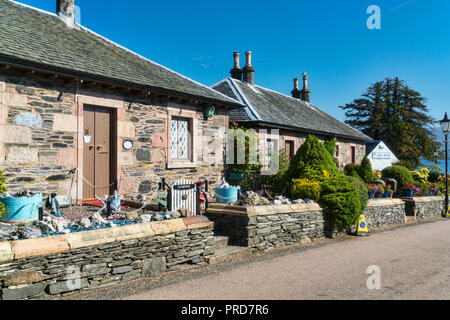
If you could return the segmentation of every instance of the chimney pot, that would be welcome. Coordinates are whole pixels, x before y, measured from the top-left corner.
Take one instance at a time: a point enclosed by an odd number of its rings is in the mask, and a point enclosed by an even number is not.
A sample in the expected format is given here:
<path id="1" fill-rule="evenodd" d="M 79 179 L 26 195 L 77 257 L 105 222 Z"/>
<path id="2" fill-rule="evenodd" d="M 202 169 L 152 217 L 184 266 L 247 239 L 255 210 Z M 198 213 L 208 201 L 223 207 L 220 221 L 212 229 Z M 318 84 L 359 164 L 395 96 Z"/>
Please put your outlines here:
<path id="1" fill-rule="evenodd" d="M 299 79 L 298 78 L 294 78 L 294 88 L 292 92 L 291 93 L 293 98 L 300 99 L 301 93 L 300 89 L 299 91 L 298 82 Z"/>
<path id="2" fill-rule="evenodd" d="M 303 74 L 303 88 L 301 91 L 301 98 L 303 101 L 310 102 L 310 95 L 311 91 L 308 88 L 308 77 L 306 72 L 304 73 Z"/>
<path id="3" fill-rule="evenodd" d="M 65 21 L 68 26 L 72 26 L 74 25 L 75 13 L 75 0 L 57 0 L 56 3 L 56 12 L 59 17 L 63 20 Z"/>
<path id="4" fill-rule="evenodd" d="M 246 54 L 246 63 L 244 68 L 243 69 L 243 81 L 252 85 L 254 85 L 254 75 L 255 69 L 251 66 L 251 62 L 252 52 L 250 51 L 248 51 L 244 54 Z"/>
<path id="5" fill-rule="evenodd" d="M 239 59 L 240 55 L 240 52 L 234 52 L 233 54 L 234 62 L 234 66 L 230 73 L 233 79 L 238 79 L 236 80 L 242 81 L 242 70 L 240 67 Z"/>

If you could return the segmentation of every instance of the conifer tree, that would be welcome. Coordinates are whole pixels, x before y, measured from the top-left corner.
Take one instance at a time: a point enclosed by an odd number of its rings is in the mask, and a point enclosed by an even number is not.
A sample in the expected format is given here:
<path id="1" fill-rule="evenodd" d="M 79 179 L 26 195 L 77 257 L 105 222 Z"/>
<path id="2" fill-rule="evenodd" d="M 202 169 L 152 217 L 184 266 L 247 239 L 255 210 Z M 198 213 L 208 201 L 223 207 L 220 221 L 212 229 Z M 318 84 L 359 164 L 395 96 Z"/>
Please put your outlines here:
<path id="1" fill-rule="evenodd" d="M 434 160 L 434 153 L 440 148 L 440 143 L 435 141 L 436 137 L 433 132 L 433 119 L 427 115 L 429 111 L 425 103 L 426 99 L 418 92 L 408 87 L 405 82 L 396 78 L 386 78 L 385 80 L 374 83 L 359 99 L 355 99 L 353 102 L 339 107 L 345 111 L 346 123 L 361 131 L 375 140 L 380 140 L 384 141 L 404 165 L 412 169 L 417 168 L 420 164 L 420 157 L 430 160 Z"/>

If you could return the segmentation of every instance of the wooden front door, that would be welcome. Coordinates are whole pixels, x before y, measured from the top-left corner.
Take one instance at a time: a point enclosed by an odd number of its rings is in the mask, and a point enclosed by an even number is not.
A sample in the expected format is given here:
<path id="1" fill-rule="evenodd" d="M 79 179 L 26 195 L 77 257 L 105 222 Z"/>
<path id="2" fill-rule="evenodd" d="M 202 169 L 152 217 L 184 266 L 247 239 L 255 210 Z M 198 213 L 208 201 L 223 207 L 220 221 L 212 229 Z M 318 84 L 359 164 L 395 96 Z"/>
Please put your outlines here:
<path id="1" fill-rule="evenodd" d="M 113 181 L 112 168 L 113 161 L 112 148 L 113 144 L 112 133 L 113 123 L 112 110 L 103 108 L 90 106 L 85 106 L 83 115 L 84 121 L 84 129 L 83 133 L 84 137 L 83 166 L 83 175 L 85 179 L 83 182 L 83 199 L 93 199 L 96 195 L 102 198 L 106 195 L 110 195 L 112 190 L 110 186 Z"/>

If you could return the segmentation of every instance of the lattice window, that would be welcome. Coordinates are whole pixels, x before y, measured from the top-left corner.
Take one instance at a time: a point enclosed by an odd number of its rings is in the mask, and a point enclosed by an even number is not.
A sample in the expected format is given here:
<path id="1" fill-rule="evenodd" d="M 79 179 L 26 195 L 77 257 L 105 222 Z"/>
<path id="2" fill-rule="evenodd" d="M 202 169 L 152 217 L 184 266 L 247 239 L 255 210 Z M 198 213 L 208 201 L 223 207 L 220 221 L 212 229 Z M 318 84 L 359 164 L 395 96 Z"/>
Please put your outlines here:
<path id="1" fill-rule="evenodd" d="M 191 145 L 190 146 L 191 141 L 190 136 L 189 119 L 183 118 L 173 118 L 171 121 L 171 155 L 172 159 L 188 159 L 190 151 Z"/>

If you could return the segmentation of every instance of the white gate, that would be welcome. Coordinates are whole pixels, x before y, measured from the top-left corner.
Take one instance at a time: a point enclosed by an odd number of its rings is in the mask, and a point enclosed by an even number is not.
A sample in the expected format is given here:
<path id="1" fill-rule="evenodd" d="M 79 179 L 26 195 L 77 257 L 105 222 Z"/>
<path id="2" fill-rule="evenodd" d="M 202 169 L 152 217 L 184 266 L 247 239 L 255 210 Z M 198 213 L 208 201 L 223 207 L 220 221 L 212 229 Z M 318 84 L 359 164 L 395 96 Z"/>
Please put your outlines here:
<path id="1" fill-rule="evenodd" d="M 170 195 L 170 211 L 177 211 L 182 208 L 186 209 L 196 216 L 198 207 L 196 202 L 198 201 L 196 185 L 191 180 L 182 179 L 175 182 L 170 188 L 169 197 Z"/>

